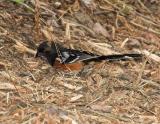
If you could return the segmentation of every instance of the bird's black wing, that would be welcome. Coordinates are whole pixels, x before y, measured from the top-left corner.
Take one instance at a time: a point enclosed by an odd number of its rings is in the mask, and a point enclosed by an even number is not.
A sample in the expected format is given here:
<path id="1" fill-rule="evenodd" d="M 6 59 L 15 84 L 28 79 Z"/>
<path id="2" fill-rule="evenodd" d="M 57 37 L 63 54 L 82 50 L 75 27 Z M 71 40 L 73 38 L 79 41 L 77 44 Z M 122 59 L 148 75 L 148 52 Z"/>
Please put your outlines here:
<path id="1" fill-rule="evenodd" d="M 66 63 L 70 64 L 68 63 L 73 63 L 79 61 L 89 60 L 95 58 L 99 57 L 98 56 L 98 55 L 91 54 L 86 52 L 75 50 L 70 49 L 66 49 L 60 52 L 61 54 L 62 63 L 68 64 Z"/>
<path id="2" fill-rule="evenodd" d="M 135 59 L 140 59 L 142 58 L 142 54 L 134 53 L 136 54 L 132 53 L 134 54 L 119 54 L 109 55 L 105 55 L 101 56 L 86 52 L 87 51 L 82 51 L 70 49 L 62 47 L 60 45 L 58 46 L 57 44 L 61 60 L 61 63 L 68 64 L 73 63 L 79 61 L 89 62 L 94 61 L 100 61 L 104 60 L 113 61 L 122 60 L 122 61 L 134 59 L 137 60 Z"/>

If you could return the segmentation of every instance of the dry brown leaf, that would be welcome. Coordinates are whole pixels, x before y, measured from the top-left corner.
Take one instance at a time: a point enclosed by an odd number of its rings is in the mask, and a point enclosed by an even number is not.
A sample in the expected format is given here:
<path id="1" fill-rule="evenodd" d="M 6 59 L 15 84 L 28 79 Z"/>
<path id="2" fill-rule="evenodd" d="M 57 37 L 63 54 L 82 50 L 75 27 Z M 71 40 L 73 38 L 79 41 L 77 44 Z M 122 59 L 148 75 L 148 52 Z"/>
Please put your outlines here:
<path id="1" fill-rule="evenodd" d="M 111 49 L 110 50 L 110 45 L 109 45 L 106 43 L 102 45 L 102 43 L 96 43 L 89 41 L 87 41 L 88 45 L 89 46 L 93 48 L 94 49 L 96 49 L 94 50 L 104 55 L 118 54 L 118 53 Z"/>
<path id="2" fill-rule="evenodd" d="M 9 83 L 0 82 L 0 90 L 15 90 L 15 86 L 13 84 Z"/>
<path id="3" fill-rule="evenodd" d="M 106 37 L 110 37 L 110 36 L 106 29 L 99 23 L 95 23 L 93 27 L 93 30 L 97 33 L 102 35 Z"/>
<path id="4" fill-rule="evenodd" d="M 160 42 L 160 38 L 158 37 L 156 37 L 158 36 L 152 33 L 147 33 L 149 32 L 145 33 L 144 32 L 143 37 L 149 41 L 154 42 Z"/>
<path id="5" fill-rule="evenodd" d="M 71 84 L 66 83 L 61 81 L 58 81 L 58 84 L 63 86 L 69 89 L 74 90 L 80 89 L 82 87 L 75 86 Z"/>
<path id="6" fill-rule="evenodd" d="M 49 26 L 51 27 L 45 27 L 42 29 L 41 30 L 43 34 L 47 39 L 47 40 L 51 42 L 52 41 L 54 41 L 55 37 L 53 33 L 53 27 Z"/>
<path id="7" fill-rule="evenodd" d="M 66 27 L 65 34 L 66 37 L 69 41 L 71 39 L 70 28 L 70 24 L 68 23 L 66 23 Z"/>
<path id="8" fill-rule="evenodd" d="M 32 55 L 36 55 L 36 51 L 31 49 L 27 47 L 28 46 L 24 44 L 24 43 L 16 41 L 16 45 L 13 46 L 18 50 L 18 51 L 22 53 L 27 53 L 25 52 L 32 54 Z"/>
<path id="9" fill-rule="evenodd" d="M 72 8 L 74 12 L 75 11 L 76 12 L 80 10 L 80 5 L 78 0 L 76 0 Z"/>
<path id="10" fill-rule="evenodd" d="M 78 100 L 84 96 L 80 94 L 79 94 L 75 96 L 70 99 L 70 102 L 74 102 Z"/>
<path id="11" fill-rule="evenodd" d="M 150 51 L 144 50 L 141 52 L 146 55 L 148 57 L 154 60 L 155 61 L 160 63 L 160 57 L 154 54 L 149 52 Z"/>
<path id="12" fill-rule="evenodd" d="M 90 105 L 91 109 L 105 112 L 110 113 L 112 111 L 113 107 L 111 106 L 98 104 L 96 105 L 92 105 L 91 106 Z"/>

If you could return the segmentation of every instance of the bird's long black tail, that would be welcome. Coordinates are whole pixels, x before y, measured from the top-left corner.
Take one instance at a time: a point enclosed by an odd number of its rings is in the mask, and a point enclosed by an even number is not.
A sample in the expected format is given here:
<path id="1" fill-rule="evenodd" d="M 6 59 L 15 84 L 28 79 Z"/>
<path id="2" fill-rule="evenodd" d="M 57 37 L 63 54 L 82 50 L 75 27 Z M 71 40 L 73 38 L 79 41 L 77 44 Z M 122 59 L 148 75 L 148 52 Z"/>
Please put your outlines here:
<path id="1" fill-rule="evenodd" d="M 134 60 L 138 60 L 142 59 L 142 54 L 117 54 L 115 55 L 109 55 L 103 56 L 99 56 L 95 58 L 92 58 L 88 60 L 85 60 L 85 62 L 98 61 L 106 60 L 107 61 L 123 61 Z"/>

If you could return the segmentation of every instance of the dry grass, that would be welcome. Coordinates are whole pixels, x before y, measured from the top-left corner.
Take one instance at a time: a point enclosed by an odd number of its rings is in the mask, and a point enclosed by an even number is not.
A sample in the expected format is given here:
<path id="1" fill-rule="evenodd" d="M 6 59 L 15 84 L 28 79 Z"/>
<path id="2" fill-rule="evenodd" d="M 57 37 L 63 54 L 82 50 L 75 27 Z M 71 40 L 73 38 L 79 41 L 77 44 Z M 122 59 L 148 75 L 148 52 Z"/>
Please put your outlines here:
<path id="1" fill-rule="evenodd" d="M 0 123 L 7 124 L 18 123 L 27 124 L 31 123 L 36 124 L 46 123 L 51 124 L 99 124 L 103 123 L 110 124 L 156 124 L 160 123 L 160 69 L 160 20 L 159 9 L 160 3 L 158 0 L 146 2 L 140 0 L 136 1 L 128 0 L 126 2 L 122 1 L 101 0 L 101 1 L 91 0 L 88 4 L 82 0 L 75 0 L 75 2 L 71 0 L 61 0 L 61 2 L 56 2 L 47 0 L 43 1 L 36 0 L 36 5 L 31 1 L 21 4 L 16 4 L 4 1 L 0 2 L 0 95 Z M 120 53 L 126 53 L 139 52 L 143 53 L 145 57 L 142 61 L 114 62 L 91 63 L 84 68 L 81 72 L 64 72 L 57 70 L 44 61 L 34 57 L 36 50 L 36 46 L 41 42 L 33 41 L 38 39 L 58 42 L 64 46 L 76 49 L 83 50 L 101 55 Z"/>

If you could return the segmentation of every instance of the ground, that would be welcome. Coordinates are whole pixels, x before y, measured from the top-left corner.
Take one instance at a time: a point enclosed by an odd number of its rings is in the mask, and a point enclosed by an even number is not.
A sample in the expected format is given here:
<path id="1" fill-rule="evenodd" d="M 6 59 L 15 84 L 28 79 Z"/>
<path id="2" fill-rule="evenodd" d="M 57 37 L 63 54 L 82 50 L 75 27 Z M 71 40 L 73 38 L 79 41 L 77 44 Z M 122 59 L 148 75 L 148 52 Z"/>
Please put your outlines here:
<path id="1" fill-rule="evenodd" d="M 21 3 L 12 2 L 8 0 L 1 0 L 0 5 L 0 95 L 0 123 L 7 124 L 25 123 L 26 124 L 30 123 L 37 124 L 43 123 L 52 124 L 138 124 L 160 124 L 160 34 L 160 4 L 159 0 L 127 0 L 123 1 L 117 0 L 60 0 L 58 1 L 44 0 L 36 3 L 32 0 L 25 1 Z M 64 46 L 97 54 L 102 55 L 125 53 L 142 53 L 144 57 L 140 60 L 123 61 L 92 63 L 86 65 L 84 69 L 79 72 L 64 72 L 56 69 L 43 60 L 34 56 L 37 47 L 42 41 L 57 42 Z"/>

